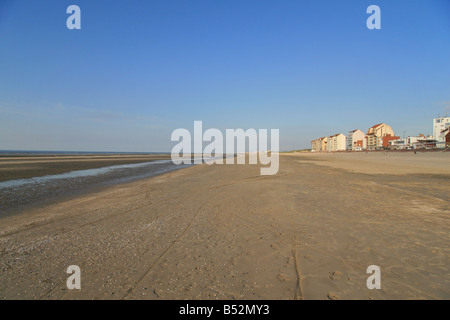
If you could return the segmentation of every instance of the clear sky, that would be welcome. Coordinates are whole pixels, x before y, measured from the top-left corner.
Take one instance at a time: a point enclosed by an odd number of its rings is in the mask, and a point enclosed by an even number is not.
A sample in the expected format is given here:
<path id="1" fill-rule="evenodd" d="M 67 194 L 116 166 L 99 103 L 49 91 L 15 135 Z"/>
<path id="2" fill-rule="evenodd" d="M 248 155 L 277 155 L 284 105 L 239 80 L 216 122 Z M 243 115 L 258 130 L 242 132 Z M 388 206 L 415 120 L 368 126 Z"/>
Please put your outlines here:
<path id="1" fill-rule="evenodd" d="M 432 118 L 450 111 L 450 0 L 316 0 L 312 1 L 288 0 L 69 0 L 0 0 L 0 149 L 31 150 L 126 151 L 170 151 L 176 143 L 170 141 L 171 132 L 178 127 L 193 130 L 193 120 L 202 120 L 204 128 L 253 128 L 280 129 L 280 148 L 284 150 L 309 148 L 311 140 L 321 136 L 358 129 L 365 131 L 374 124 L 385 122 L 400 136 L 432 132 Z M 372 4 L 381 7 L 381 30 L 368 30 L 366 8 Z M 66 8 L 73 4 L 81 7 L 81 30 L 68 30 Z"/>

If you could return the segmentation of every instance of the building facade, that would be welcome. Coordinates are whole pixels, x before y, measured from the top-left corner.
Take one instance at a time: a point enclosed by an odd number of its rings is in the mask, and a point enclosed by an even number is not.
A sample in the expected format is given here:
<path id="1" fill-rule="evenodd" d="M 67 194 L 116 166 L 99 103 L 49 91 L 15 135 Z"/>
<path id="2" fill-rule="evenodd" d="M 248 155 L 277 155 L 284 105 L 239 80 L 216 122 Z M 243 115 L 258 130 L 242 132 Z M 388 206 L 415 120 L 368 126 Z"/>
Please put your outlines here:
<path id="1" fill-rule="evenodd" d="M 327 150 L 328 137 L 322 137 L 311 141 L 311 150 L 314 152 L 328 151 Z"/>
<path id="2" fill-rule="evenodd" d="M 395 136 L 392 128 L 385 123 L 381 123 L 371 127 L 368 131 L 366 136 L 367 138 L 367 150 L 375 150 L 380 149 L 387 148 L 390 140 L 396 140 L 400 138 Z"/>
<path id="3" fill-rule="evenodd" d="M 323 151 L 324 152 L 345 151 L 347 148 L 347 142 L 346 144 L 347 137 L 343 134 L 337 134 L 327 137 L 322 137 L 311 141 L 311 151 L 314 152 L 319 152 Z"/>
<path id="4" fill-rule="evenodd" d="M 336 134 L 332 136 L 331 136 L 329 141 L 330 145 L 329 151 L 333 151 L 331 152 L 338 151 L 343 151 L 347 150 L 347 138 L 344 134 L 340 133 L 342 134 Z"/>
<path id="5" fill-rule="evenodd" d="M 387 149 L 424 149 L 445 148 L 450 146 L 450 118 L 446 114 L 445 117 L 439 116 L 433 120 L 433 136 L 421 134 L 418 136 L 409 136 L 403 139 L 395 135 L 393 130 L 389 125 L 382 123 L 375 125 L 368 129 L 366 134 L 362 131 L 358 129 L 350 131 L 346 137 L 344 134 L 336 134 L 311 141 L 312 151 L 321 151 L 325 152 L 344 151 L 380 150 Z"/>
<path id="6" fill-rule="evenodd" d="M 437 142 L 437 147 L 440 148 L 444 148 L 445 146 L 445 135 L 449 132 L 445 130 L 448 130 L 450 127 L 450 117 L 447 116 L 443 117 L 439 116 L 438 118 L 433 119 L 433 136 L 434 138 Z"/>
<path id="7" fill-rule="evenodd" d="M 348 133 L 347 140 L 347 150 L 352 151 L 358 151 L 365 150 L 367 147 L 367 143 L 366 136 L 363 131 L 362 131 L 358 129 L 351 131 Z"/>
<path id="8" fill-rule="evenodd" d="M 319 140 L 321 139 L 316 139 L 311 141 L 311 150 L 312 152 L 316 152 L 320 151 L 320 145 Z"/>
<path id="9" fill-rule="evenodd" d="M 434 140 L 432 136 L 426 136 L 422 134 L 418 135 L 420 136 L 408 136 L 407 138 L 394 140 L 389 141 L 389 148 L 394 149 L 426 149 L 435 148 L 436 146 L 436 140 Z"/>

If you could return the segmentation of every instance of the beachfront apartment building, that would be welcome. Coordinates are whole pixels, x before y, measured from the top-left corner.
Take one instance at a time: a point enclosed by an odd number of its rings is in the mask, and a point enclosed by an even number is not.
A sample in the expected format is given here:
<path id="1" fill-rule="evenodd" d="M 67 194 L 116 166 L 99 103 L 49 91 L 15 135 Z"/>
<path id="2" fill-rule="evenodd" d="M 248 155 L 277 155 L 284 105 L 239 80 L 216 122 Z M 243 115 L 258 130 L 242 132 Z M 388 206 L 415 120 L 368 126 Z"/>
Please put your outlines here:
<path id="1" fill-rule="evenodd" d="M 311 141 L 311 151 L 316 152 L 326 151 L 329 149 L 327 148 L 328 142 L 328 137 L 322 137 Z"/>
<path id="2" fill-rule="evenodd" d="M 327 152 L 342 151 L 346 150 L 351 151 L 390 149 L 420 149 L 443 148 L 450 146 L 450 118 L 446 115 L 443 117 L 439 115 L 438 118 L 433 119 L 433 135 L 426 136 L 422 134 L 415 136 L 409 136 L 403 139 L 395 135 L 393 130 L 389 125 L 382 123 L 375 125 L 368 129 L 367 134 L 358 129 L 350 131 L 347 136 L 340 134 L 335 134 L 328 137 L 324 137 L 311 141 L 312 147 L 312 151 L 323 151 Z"/>
<path id="3" fill-rule="evenodd" d="M 311 150 L 312 152 L 316 152 L 321 151 L 321 148 L 320 139 L 323 139 L 321 138 L 313 140 L 311 142 Z"/>
<path id="4" fill-rule="evenodd" d="M 311 141 L 311 151 L 314 152 L 319 152 L 323 151 L 326 152 L 343 151 L 347 150 L 347 146 L 346 142 L 347 138 L 344 134 L 334 134 L 334 135 L 327 137 L 322 137 Z"/>
<path id="5" fill-rule="evenodd" d="M 334 150 L 334 142 L 333 138 L 334 136 L 332 135 L 328 137 L 327 150 L 329 152 L 333 152 Z"/>
<path id="6" fill-rule="evenodd" d="M 327 150 L 326 149 L 328 142 L 328 137 L 322 137 L 320 140 L 320 145 L 321 151 Z"/>
<path id="7" fill-rule="evenodd" d="M 445 146 L 445 137 L 448 132 L 448 130 L 450 127 L 450 118 L 446 115 L 445 117 L 439 116 L 438 117 L 438 118 L 433 119 L 433 136 L 435 140 L 437 140 L 436 146 L 439 148 L 444 148 Z"/>
<path id="8" fill-rule="evenodd" d="M 340 133 L 338 133 L 328 137 L 322 137 L 311 141 L 311 151 L 314 152 L 319 152 L 323 151 L 326 152 L 343 151 L 347 150 L 347 138 L 344 134 Z"/>
<path id="9" fill-rule="evenodd" d="M 328 137 L 322 137 L 311 141 L 311 151 L 316 152 L 326 151 L 327 149 L 327 147 Z"/>
<path id="10" fill-rule="evenodd" d="M 351 131 L 348 133 L 347 140 L 347 150 L 352 151 L 358 151 L 365 150 L 367 147 L 367 141 L 366 136 L 364 132 L 358 129 Z"/>
<path id="11" fill-rule="evenodd" d="M 347 138 L 344 134 L 340 133 L 341 134 L 335 134 L 329 138 L 328 142 L 329 146 L 329 151 L 333 151 L 331 152 L 338 151 L 346 151 L 347 149 Z"/>
<path id="12" fill-rule="evenodd" d="M 386 148 L 389 146 L 389 141 L 394 140 L 398 140 L 400 137 L 395 136 L 392 128 L 388 125 L 384 123 L 381 123 L 370 127 L 366 135 L 367 139 L 367 150 L 374 150 Z"/>

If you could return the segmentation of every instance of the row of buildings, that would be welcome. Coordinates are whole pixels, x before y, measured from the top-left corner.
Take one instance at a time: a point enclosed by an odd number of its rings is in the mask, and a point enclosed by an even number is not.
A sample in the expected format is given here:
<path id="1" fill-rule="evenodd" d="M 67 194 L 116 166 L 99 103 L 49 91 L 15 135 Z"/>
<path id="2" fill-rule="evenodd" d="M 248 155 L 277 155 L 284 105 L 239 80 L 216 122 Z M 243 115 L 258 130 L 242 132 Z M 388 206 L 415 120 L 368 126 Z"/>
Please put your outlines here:
<path id="1" fill-rule="evenodd" d="M 450 146 L 450 119 L 447 115 L 433 119 L 433 136 L 426 136 L 422 134 L 418 136 L 410 136 L 406 138 L 400 139 L 400 137 L 395 135 L 393 130 L 389 125 L 382 123 L 373 126 L 365 133 L 358 129 L 351 131 L 346 135 L 340 133 L 329 136 L 319 138 L 311 141 L 311 150 L 314 152 L 322 151 L 326 152 L 345 151 L 379 150 L 388 149 L 421 149 L 444 148 Z"/>

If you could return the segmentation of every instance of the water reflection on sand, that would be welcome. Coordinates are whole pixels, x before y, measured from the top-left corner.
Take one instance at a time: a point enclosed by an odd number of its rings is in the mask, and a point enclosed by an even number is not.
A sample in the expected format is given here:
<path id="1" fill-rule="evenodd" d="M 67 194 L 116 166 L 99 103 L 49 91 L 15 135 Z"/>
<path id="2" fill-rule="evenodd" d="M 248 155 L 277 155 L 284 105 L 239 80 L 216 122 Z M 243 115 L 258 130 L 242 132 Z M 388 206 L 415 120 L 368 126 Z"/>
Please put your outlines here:
<path id="1" fill-rule="evenodd" d="M 52 199 L 56 196 L 65 196 L 73 194 L 77 194 L 91 190 L 92 188 L 126 182 L 153 176 L 170 171 L 183 168 L 190 166 L 189 164 L 174 165 L 171 160 L 157 160 L 155 161 L 133 164 L 128 164 L 116 165 L 92 169 L 72 171 L 65 173 L 31 178 L 27 179 L 19 179 L 0 182 L 0 214 L 19 208 L 24 205 L 29 205 L 46 200 Z"/>

